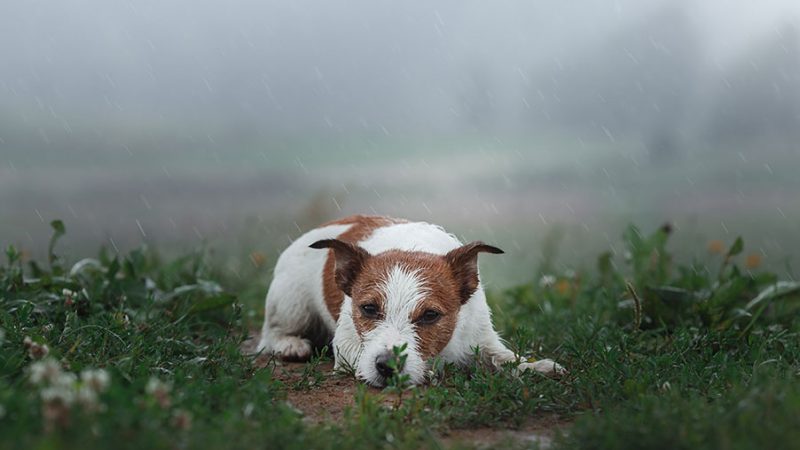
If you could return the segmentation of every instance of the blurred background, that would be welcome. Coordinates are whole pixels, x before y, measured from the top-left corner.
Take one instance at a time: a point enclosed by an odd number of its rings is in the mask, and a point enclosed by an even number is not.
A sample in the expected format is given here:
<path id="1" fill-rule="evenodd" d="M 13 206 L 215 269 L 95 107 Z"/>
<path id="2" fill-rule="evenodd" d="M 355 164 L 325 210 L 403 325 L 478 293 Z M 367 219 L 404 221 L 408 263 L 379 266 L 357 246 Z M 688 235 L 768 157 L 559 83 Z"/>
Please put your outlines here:
<path id="1" fill-rule="evenodd" d="M 302 232 L 323 221 L 353 213 L 380 213 L 439 223 L 466 240 L 481 239 L 504 248 L 508 254 L 485 265 L 485 279 L 497 287 L 531 280 L 544 260 L 555 270 L 593 267 L 599 251 L 616 251 L 625 224 L 634 223 L 649 231 L 668 221 L 674 225 L 673 248 L 681 258 L 702 260 L 742 234 L 752 262 L 793 278 L 791 253 L 798 249 L 800 225 L 800 4 L 794 0 L 614 1 L 423 2 L 349 1 L 177 1 L 35 0 L 0 3 L 0 245 L 15 244 L 33 258 L 46 254 L 50 220 L 60 218 L 67 224 L 66 253 L 77 258 L 102 246 L 121 250 L 146 244 L 170 253 L 207 245 L 235 272 L 250 264 L 267 272 L 278 252 Z"/>

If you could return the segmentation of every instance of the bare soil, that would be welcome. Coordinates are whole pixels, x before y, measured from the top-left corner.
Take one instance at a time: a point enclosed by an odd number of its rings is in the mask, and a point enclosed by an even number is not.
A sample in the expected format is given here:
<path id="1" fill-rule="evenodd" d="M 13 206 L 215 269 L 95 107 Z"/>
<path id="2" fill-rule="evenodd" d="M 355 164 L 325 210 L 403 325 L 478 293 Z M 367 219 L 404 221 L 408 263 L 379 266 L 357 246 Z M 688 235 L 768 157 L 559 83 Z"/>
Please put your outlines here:
<path id="1" fill-rule="evenodd" d="M 353 407 L 358 382 L 353 377 L 333 372 L 333 361 L 323 361 L 312 371 L 308 363 L 286 362 L 263 356 L 256 362 L 259 367 L 273 366 L 273 375 L 287 386 L 287 403 L 303 415 L 304 420 L 312 424 L 337 423 L 343 420 L 347 409 Z M 488 448 L 500 442 L 512 441 L 523 445 L 538 443 L 539 448 L 546 448 L 550 446 L 554 437 L 559 431 L 565 432 L 571 422 L 552 414 L 544 414 L 530 418 L 518 428 L 498 428 L 484 427 L 469 429 L 448 429 L 440 435 L 444 447 L 450 447 L 465 444 Z M 395 397 L 384 393 L 380 389 L 368 387 L 369 392 L 380 397 L 388 407 L 394 402 Z M 259 336 L 256 332 L 243 346 L 244 352 L 252 352 Z"/>

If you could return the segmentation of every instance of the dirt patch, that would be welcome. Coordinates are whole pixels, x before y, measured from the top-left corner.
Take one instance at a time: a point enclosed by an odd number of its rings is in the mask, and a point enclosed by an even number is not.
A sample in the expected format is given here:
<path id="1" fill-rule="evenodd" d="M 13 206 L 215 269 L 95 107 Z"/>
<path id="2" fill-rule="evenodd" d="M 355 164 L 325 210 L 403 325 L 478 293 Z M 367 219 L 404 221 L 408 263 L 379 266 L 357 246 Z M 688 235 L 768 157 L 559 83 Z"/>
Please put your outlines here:
<path id="1" fill-rule="evenodd" d="M 323 361 L 316 365 L 308 363 L 283 362 L 262 354 L 256 361 L 256 367 L 272 366 L 273 370 L 273 376 L 286 385 L 287 401 L 291 406 L 301 412 L 306 420 L 315 423 L 319 423 L 327 421 L 338 422 L 342 420 L 346 409 L 354 404 L 355 393 L 357 384 L 352 377 L 333 372 L 333 361 Z M 260 334 L 254 330 L 242 346 L 242 351 L 247 354 L 254 353 Z M 375 394 L 379 394 L 380 390 L 373 388 L 367 388 Z"/>
<path id="2" fill-rule="evenodd" d="M 314 369 L 319 375 L 307 372 L 308 365 L 303 363 L 277 363 L 273 373 L 275 377 L 283 382 L 287 387 L 287 400 L 290 405 L 302 412 L 305 418 L 314 423 L 329 422 L 338 422 L 342 420 L 346 409 L 353 406 L 356 388 L 356 383 L 350 376 L 333 373 L 333 362 L 322 362 Z M 376 394 L 380 393 L 379 389 L 368 388 Z M 321 376 L 318 380 L 316 376 Z"/>
<path id="3" fill-rule="evenodd" d="M 355 404 L 355 394 L 359 383 L 351 376 L 333 372 L 333 361 L 325 360 L 317 364 L 307 363 L 282 362 L 262 355 L 257 361 L 257 366 L 261 367 L 272 366 L 273 376 L 285 384 L 288 404 L 303 414 L 304 420 L 315 425 L 328 422 L 338 423 L 343 420 L 347 409 Z M 482 427 L 471 429 L 450 429 L 440 434 L 442 443 L 446 448 L 459 444 L 490 448 L 502 442 L 513 442 L 525 445 L 538 444 L 539 448 L 549 448 L 558 431 L 565 432 L 571 423 L 556 415 L 537 415 L 524 422 L 520 427 L 513 429 Z M 395 397 L 382 393 L 381 389 L 367 387 L 369 393 L 383 398 L 383 402 L 388 406 L 392 405 Z M 257 342 L 258 334 L 254 333 L 243 345 L 243 352 L 252 353 Z"/>

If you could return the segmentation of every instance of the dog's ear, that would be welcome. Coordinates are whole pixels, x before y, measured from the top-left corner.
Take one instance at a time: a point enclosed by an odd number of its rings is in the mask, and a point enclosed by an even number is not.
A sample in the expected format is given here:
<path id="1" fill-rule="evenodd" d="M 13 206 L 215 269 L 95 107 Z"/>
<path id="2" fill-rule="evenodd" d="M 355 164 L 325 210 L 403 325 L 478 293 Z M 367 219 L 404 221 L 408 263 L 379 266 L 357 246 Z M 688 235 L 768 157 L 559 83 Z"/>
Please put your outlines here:
<path id="1" fill-rule="evenodd" d="M 496 254 L 500 254 L 504 253 L 501 249 L 486 244 L 480 241 L 477 241 L 466 244 L 447 253 L 444 257 L 451 270 L 459 288 L 459 297 L 462 304 L 466 303 L 476 290 L 479 284 L 477 258 L 479 253 L 484 252 Z"/>
<path id="2" fill-rule="evenodd" d="M 328 248 L 332 250 L 335 258 L 335 280 L 337 285 L 346 295 L 351 296 L 352 288 L 356 278 L 363 268 L 366 261 L 369 257 L 369 253 L 358 245 L 353 244 L 335 239 L 324 239 L 316 242 L 310 245 L 311 248 L 318 249 Z"/>

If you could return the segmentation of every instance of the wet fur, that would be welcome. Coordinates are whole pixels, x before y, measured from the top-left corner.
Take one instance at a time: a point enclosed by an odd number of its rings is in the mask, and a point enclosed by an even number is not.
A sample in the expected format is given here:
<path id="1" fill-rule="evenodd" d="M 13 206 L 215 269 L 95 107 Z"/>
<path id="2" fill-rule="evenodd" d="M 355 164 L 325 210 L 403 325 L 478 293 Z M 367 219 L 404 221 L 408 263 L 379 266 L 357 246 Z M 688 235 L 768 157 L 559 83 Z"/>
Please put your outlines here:
<path id="1" fill-rule="evenodd" d="M 497 366 L 520 359 L 505 346 L 493 327 L 490 313 L 479 277 L 477 259 L 479 252 L 502 253 L 500 249 L 478 242 L 463 245 L 452 235 L 435 225 L 374 216 L 352 216 L 320 227 L 298 238 L 280 255 L 266 300 L 264 324 L 258 350 L 279 354 L 283 359 L 304 360 L 311 356 L 313 340 L 330 342 L 333 348 L 336 368 L 355 367 L 357 377 L 373 385 L 382 385 L 386 381 L 375 369 L 375 359 L 401 344 L 408 344 L 405 371 L 414 383 L 424 383 L 428 360 L 436 355 L 448 362 L 464 365 L 473 363 L 476 347 L 485 361 Z M 554 373 L 564 370 L 548 359 L 533 364 L 521 363 L 518 368 Z M 434 324 L 421 324 L 418 319 L 431 308 L 441 314 Z M 366 317 L 360 307 L 365 304 L 376 305 L 383 315 L 379 318 Z"/>

